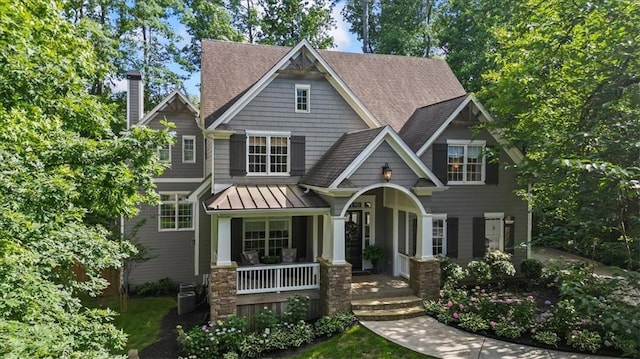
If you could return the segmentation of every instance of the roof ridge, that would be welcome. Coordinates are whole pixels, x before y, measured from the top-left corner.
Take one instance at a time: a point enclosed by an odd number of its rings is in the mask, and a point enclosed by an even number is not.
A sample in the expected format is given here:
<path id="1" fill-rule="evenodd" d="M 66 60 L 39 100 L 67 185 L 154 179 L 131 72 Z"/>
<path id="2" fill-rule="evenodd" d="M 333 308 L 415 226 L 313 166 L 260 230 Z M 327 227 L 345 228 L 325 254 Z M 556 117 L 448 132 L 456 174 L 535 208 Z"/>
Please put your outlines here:
<path id="1" fill-rule="evenodd" d="M 399 58 L 411 59 L 420 60 L 424 60 L 441 61 L 446 63 L 446 60 L 444 58 L 424 57 L 406 55 L 392 54 L 368 53 L 353 52 L 341 51 L 336 51 L 329 49 L 323 49 L 321 50 L 317 50 L 321 53 L 336 53 L 341 54 L 361 56 L 374 57 L 385 57 L 398 59 Z"/>
<path id="2" fill-rule="evenodd" d="M 444 103 L 460 99 L 460 98 L 465 97 L 471 96 L 471 93 L 467 93 L 463 95 L 462 95 L 452 98 L 444 100 L 431 104 L 419 107 L 414 110 L 414 112 L 420 109 L 423 109 L 438 105 L 440 105 Z"/>
<path id="3" fill-rule="evenodd" d="M 233 41 L 218 39 L 202 39 L 203 42 L 220 43 L 232 44 L 236 45 L 245 46 L 256 47 L 273 48 L 292 49 L 293 47 L 284 46 L 278 45 L 272 45 L 255 43 L 243 42 Z"/>

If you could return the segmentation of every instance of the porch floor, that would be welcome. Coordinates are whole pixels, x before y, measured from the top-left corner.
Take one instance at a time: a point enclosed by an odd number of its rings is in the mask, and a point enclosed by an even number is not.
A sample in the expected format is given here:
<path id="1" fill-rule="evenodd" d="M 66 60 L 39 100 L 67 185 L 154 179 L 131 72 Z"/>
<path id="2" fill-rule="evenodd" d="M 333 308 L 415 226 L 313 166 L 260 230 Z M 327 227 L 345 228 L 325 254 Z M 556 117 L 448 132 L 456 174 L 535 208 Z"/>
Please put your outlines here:
<path id="1" fill-rule="evenodd" d="M 364 274 L 352 276 L 351 292 L 353 300 L 373 298 L 396 297 L 411 295 L 413 295 L 413 290 L 409 287 L 409 283 L 402 277 L 395 277 L 383 274 Z"/>

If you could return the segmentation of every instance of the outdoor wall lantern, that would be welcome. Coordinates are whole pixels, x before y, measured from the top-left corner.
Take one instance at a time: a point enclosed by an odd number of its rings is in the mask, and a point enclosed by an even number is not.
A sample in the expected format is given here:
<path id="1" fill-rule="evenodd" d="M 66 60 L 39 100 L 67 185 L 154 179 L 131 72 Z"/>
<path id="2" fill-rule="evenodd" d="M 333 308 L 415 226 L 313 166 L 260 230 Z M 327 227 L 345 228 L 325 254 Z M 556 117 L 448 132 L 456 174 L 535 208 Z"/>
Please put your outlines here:
<path id="1" fill-rule="evenodd" d="M 388 164 L 386 162 L 382 168 L 382 174 L 385 181 L 388 182 L 391 180 L 392 175 L 392 171 Z"/>
<path id="2" fill-rule="evenodd" d="M 509 225 L 514 223 L 515 221 L 514 217 L 512 216 L 506 216 L 505 219 L 505 224 L 508 224 Z"/>

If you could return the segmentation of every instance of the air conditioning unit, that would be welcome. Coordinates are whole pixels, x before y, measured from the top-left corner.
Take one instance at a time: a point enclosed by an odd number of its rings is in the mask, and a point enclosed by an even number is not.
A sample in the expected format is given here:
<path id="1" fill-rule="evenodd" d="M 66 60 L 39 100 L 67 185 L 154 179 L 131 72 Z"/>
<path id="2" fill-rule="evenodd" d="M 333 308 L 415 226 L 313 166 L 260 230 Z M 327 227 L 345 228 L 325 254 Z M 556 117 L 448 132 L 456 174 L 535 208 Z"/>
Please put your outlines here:
<path id="1" fill-rule="evenodd" d="M 180 315 L 192 312 L 196 309 L 196 295 L 195 291 L 184 292 L 178 293 L 177 302 L 178 300 L 178 314 Z"/>
<path id="2" fill-rule="evenodd" d="M 184 282 L 180 284 L 179 288 L 179 292 L 182 293 L 195 291 L 196 285 L 195 283 L 191 282 Z"/>

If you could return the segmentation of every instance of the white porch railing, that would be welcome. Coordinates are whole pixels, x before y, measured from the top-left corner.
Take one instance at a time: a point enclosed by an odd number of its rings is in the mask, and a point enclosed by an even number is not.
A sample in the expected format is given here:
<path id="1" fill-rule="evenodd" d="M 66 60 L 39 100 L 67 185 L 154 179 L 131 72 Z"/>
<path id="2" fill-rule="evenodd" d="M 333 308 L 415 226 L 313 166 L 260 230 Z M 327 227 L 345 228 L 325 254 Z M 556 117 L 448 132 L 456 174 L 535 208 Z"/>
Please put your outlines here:
<path id="1" fill-rule="evenodd" d="M 291 264 L 247 266 L 237 267 L 237 294 L 247 294 L 301 290 L 312 289 L 316 289 L 320 287 L 319 278 L 319 263 L 293 263 Z"/>
<path id="2" fill-rule="evenodd" d="M 409 279 L 410 277 L 410 257 L 404 254 L 400 253 L 399 254 L 399 272 L 400 276 L 405 277 L 403 278 Z"/>

